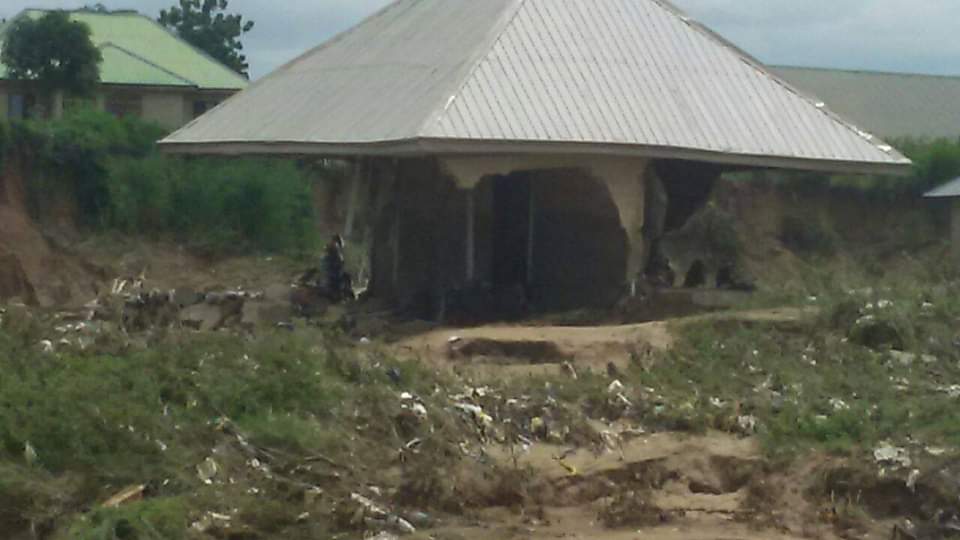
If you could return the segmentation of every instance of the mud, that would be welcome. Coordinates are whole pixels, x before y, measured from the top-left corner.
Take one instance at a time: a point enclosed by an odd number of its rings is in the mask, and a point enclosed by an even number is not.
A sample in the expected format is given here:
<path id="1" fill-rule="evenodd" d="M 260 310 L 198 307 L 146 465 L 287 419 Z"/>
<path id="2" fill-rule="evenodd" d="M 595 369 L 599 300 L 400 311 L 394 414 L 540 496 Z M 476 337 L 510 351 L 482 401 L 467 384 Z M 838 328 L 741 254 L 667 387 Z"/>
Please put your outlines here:
<path id="1" fill-rule="evenodd" d="M 800 468 L 784 473 L 776 473 L 762 457 L 756 441 L 719 433 L 696 436 L 662 433 L 639 437 L 623 444 L 621 448 L 598 453 L 547 444 L 536 445 L 518 459 L 505 447 L 490 449 L 489 456 L 504 467 L 511 467 L 530 480 L 520 502 L 514 497 L 480 508 L 474 518 L 484 525 L 452 524 L 429 531 L 432 538 L 458 538 L 469 540 L 484 538 L 576 538 L 609 540 L 630 539 L 729 538 L 756 539 L 837 538 L 834 522 L 821 518 L 818 505 L 794 494 L 792 489 L 763 489 L 767 482 L 790 481 L 801 491 L 810 486 L 813 478 Z"/>

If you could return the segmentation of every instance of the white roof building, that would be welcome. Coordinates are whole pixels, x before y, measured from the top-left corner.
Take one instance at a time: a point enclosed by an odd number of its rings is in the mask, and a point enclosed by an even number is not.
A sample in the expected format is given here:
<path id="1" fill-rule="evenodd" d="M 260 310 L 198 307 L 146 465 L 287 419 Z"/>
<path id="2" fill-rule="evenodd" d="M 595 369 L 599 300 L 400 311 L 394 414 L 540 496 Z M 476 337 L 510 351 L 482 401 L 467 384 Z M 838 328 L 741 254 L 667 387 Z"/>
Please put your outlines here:
<path id="1" fill-rule="evenodd" d="M 910 162 L 891 147 L 843 119 L 772 74 L 763 65 L 662 0 L 398 0 L 356 26 L 285 65 L 161 142 L 169 152 L 226 154 L 310 154 L 342 156 L 581 154 L 696 160 L 731 165 L 863 173 L 904 173 Z"/>

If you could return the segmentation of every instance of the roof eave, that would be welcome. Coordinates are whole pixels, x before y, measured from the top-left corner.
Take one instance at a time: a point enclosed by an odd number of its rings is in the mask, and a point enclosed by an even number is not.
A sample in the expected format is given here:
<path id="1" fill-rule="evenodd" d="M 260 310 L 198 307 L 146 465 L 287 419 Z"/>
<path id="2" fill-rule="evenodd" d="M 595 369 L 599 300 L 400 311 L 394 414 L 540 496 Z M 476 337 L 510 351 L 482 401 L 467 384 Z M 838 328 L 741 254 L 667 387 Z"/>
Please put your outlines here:
<path id="1" fill-rule="evenodd" d="M 906 159 L 886 162 L 806 158 L 790 156 L 759 155 L 688 148 L 647 146 L 629 144 L 549 142 L 484 141 L 421 138 L 395 141 L 344 143 L 335 143 L 284 141 L 251 141 L 184 142 L 169 140 L 160 141 L 160 147 L 165 153 L 203 155 L 305 155 L 335 157 L 361 156 L 410 157 L 430 155 L 572 155 L 593 155 L 702 161 L 725 165 L 798 170 L 842 174 L 863 174 L 893 176 L 908 176 L 913 163 Z"/>

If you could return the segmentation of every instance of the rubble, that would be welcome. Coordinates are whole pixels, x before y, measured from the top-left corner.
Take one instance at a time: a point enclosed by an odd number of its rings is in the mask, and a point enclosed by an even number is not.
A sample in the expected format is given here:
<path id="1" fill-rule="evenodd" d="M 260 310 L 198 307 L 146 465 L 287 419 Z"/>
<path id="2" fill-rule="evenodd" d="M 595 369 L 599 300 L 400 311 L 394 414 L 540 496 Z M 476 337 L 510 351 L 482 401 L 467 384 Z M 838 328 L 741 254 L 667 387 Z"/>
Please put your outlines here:
<path id="1" fill-rule="evenodd" d="M 362 524 L 369 528 L 378 529 L 387 528 L 401 534 L 411 534 L 416 532 L 416 528 L 408 521 L 399 515 L 389 512 L 384 508 L 378 505 L 370 499 L 357 493 L 351 493 L 350 500 L 357 508 L 351 517 L 352 521 L 357 524 Z"/>
<path id="2" fill-rule="evenodd" d="M 212 484 L 219 471 L 219 467 L 216 461 L 212 457 L 208 457 L 196 467 L 197 475 L 201 482 L 208 485 Z"/>
<path id="3" fill-rule="evenodd" d="M 129 487 L 119 492 L 104 502 L 102 506 L 105 508 L 117 508 L 125 504 L 142 500 L 147 486 L 143 484 L 137 484 Z"/>
<path id="4" fill-rule="evenodd" d="M 873 451 L 873 455 L 876 462 L 881 465 L 888 466 L 893 466 L 899 468 L 908 468 L 912 465 L 912 461 L 907 450 L 901 447 L 894 447 L 888 443 L 884 443 Z"/>

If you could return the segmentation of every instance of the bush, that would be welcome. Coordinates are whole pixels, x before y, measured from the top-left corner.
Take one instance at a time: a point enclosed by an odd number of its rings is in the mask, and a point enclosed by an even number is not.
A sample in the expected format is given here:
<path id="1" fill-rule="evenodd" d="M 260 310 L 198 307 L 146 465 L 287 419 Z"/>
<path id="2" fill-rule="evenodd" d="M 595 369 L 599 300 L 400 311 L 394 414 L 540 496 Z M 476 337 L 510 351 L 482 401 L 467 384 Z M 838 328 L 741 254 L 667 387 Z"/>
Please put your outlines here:
<path id="1" fill-rule="evenodd" d="M 836 246 L 834 235 L 830 233 L 818 218 L 804 218 L 796 216 L 788 215 L 783 218 L 780 238 L 783 244 L 792 250 L 804 253 L 820 254 L 827 255 L 834 253 Z"/>
<path id="2" fill-rule="evenodd" d="M 166 133 L 160 126 L 133 119 L 121 119 L 89 109 L 72 110 L 62 120 L 18 122 L 9 127 L 10 137 L 4 137 L 8 130 L 0 128 L 0 155 L 17 152 L 30 175 L 27 186 L 28 205 L 35 218 L 43 220 L 66 200 L 76 211 L 78 224 L 92 230 L 115 231 L 158 238 L 168 238 L 220 253 L 250 250 L 295 253 L 316 248 L 310 181 L 290 160 L 242 159 L 190 159 L 161 155 L 154 144 Z"/>
<path id="3" fill-rule="evenodd" d="M 116 158 L 109 161 L 106 174 L 109 205 L 104 217 L 104 226 L 128 233 L 154 236 L 171 235 L 177 240 L 191 243 L 196 247 L 221 252 L 236 252 L 250 250 L 299 253 L 313 249 L 317 242 L 309 181 L 289 161 L 245 159 L 182 159 L 153 155 L 146 158 Z"/>

